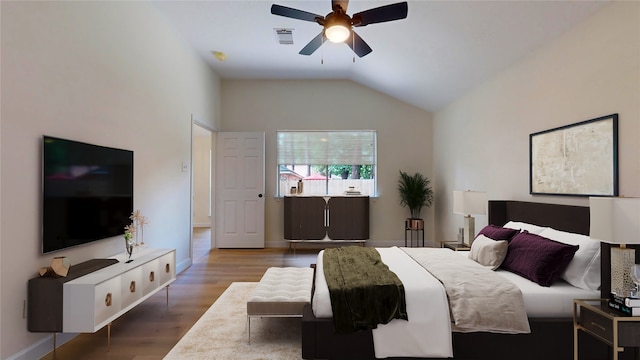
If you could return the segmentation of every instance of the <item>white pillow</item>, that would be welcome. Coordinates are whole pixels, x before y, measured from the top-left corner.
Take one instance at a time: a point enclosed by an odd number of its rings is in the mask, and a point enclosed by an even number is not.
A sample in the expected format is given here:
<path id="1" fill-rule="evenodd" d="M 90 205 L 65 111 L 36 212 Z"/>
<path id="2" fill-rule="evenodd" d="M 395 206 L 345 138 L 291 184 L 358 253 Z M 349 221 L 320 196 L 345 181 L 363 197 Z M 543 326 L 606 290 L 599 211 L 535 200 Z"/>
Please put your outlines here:
<path id="1" fill-rule="evenodd" d="M 547 228 L 538 235 L 563 243 L 573 245 L 578 245 L 579 247 L 565 271 L 560 277 L 575 287 L 584 289 L 599 290 L 601 283 L 600 270 L 600 242 L 592 239 L 588 236 L 556 230 L 552 228 Z"/>
<path id="2" fill-rule="evenodd" d="M 521 222 L 509 221 L 502 227 L 513 229 L 524 231 L 525 230 L 532 234 L 539 234 L 546 229 L 548 229 L 548 227 L 544 227 L 532 224 Z"/>
<path id="3" fill-rule="evenodd" d="M 496 270 L 503 262 L 507 254 L 508 244 L 507 240 L 494 240 L 481 234 L 476 237 L 472 243 L 469 255 L 470 259 L 475 261 L 484 266 L 491 268 L 491 270 Z"/>

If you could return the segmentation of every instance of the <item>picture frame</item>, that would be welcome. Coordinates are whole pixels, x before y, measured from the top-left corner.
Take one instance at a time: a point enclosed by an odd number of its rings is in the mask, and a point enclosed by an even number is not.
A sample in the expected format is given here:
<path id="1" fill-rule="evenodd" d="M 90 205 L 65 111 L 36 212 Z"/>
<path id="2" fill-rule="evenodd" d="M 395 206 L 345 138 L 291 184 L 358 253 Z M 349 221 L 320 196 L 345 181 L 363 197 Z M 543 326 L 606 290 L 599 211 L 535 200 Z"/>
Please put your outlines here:
<path id="1" fill-rule="evenodd" d="M 529 138 L 530 172 L 529 182 L 531 195 L 598 196 L 618 196 L 618 113 L 530 134 Z"/>

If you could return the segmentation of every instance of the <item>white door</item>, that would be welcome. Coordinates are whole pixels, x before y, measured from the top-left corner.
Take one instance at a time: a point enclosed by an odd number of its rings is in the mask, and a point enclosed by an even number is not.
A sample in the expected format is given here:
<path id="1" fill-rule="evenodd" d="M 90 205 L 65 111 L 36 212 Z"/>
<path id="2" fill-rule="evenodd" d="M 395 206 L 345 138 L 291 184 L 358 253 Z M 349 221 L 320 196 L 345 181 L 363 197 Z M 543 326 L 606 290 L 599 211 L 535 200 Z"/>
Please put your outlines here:
<path id="1" fill-rule="evenodd" d="M 219 132 L 217 141 L 216 162 L 216 212 L 216 243 L 218 248 L 264 248 L 265 241 L 264 236 L 264 152 L 265 134 L 261 132 Z"/>

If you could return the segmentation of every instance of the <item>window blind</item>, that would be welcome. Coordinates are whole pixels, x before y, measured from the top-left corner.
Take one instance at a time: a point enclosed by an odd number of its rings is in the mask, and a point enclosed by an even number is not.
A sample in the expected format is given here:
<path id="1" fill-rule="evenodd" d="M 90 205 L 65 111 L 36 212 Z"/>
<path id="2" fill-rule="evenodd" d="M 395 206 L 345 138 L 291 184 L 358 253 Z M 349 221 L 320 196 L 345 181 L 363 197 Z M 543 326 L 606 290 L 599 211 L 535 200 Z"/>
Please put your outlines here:
<path id="1" fill-rule="evenodd" d="M 325 165 L 375 165 L 376 159 L 376 131 L 370 130 L 360 130 L 356 131 L 277 131 L 277 160 L 279 165 L 300 164 Z"/>

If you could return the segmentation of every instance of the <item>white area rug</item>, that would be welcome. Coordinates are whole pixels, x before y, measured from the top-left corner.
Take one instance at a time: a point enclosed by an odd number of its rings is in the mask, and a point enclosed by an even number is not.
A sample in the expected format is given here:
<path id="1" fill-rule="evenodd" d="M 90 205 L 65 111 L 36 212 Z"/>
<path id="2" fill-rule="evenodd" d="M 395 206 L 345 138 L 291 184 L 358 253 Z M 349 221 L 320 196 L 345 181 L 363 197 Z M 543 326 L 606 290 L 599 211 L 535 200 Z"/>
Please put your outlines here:
<path id="1" fill-rule="evenodd" d="M 217 359 L 241 359 L 254 360 L 261 359 L 275 360 L 280 359 L 284 360 L 301 359 L 301 318 L 252 318 L 251 323 L 251 344 L 248 345 L 246 303 L 257 283 L 241 282 L 235 282 L 222 294 L 166 356 L 164 360 Z"/>

